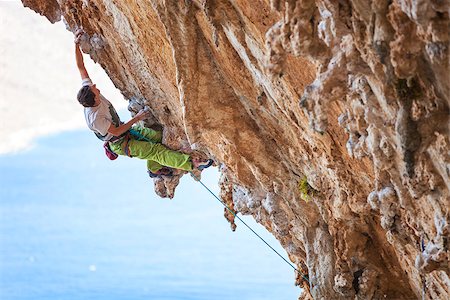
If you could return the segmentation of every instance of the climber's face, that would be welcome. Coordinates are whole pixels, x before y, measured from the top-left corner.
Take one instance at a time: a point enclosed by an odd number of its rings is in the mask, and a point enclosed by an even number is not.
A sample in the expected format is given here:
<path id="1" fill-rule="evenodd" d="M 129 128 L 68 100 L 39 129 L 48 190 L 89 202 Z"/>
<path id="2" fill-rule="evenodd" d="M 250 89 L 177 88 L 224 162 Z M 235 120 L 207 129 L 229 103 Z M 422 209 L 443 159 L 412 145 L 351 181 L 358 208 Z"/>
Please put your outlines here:
<path id="1" fill-rule="evenodd" d="M 100 94 L 100 90 L 96 87 L 96 84 L 93 84 L 91 87 L 91 91 L 97 96 L 101 95 Z"/>

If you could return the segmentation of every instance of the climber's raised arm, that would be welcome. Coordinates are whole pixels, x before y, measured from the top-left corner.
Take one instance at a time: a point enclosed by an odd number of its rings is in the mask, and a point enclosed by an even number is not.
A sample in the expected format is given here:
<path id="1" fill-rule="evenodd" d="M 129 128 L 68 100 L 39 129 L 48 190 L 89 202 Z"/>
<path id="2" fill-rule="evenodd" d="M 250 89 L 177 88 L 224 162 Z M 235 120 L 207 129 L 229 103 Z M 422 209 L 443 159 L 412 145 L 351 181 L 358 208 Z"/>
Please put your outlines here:
<path id="1" fill-rule="evenodd" d="M 84 64 L 83 56 L 81 50 L 79 46 L 79 42 L 81 37 L 84 33 L 84 31 L 80 30 L 78 30 L 75 34 L 75 41 L 74 39 L 75 45 L 75 51 L 76 63 L 82 79 L 90 78 L 89 77 L 89 76 Z"/>

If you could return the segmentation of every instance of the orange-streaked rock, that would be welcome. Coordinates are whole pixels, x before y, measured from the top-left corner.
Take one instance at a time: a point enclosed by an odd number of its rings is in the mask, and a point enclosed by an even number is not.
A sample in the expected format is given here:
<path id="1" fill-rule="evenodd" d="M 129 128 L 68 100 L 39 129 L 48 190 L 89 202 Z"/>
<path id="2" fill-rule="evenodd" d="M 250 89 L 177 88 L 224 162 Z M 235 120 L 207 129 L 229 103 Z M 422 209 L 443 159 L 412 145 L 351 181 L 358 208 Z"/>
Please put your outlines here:
<path id="1" fill-rule="evenodd" d="M 47 16 L 53 23 L 61 13 L 71 32 L 82 26 L 86 32 L 81 44 L 83 50 L 102 66 L 130 103 L 130 111 L 134 112 L 147 105 L 154 114 L 146 125 L 165 128 L 164 142 L 173 149 L 190 149 L 223 164 L 221 183 L 223 200 L 239 213 L 250 214 L 279 240 L 294 264 L 308 275 L 311 285 L 297 276 L 297 283 L 305 288 L 304 299 L 416 299 L 450 299 L 448 227 L 450 202 L 449 103 L 449 8 L 447 2 L 402 0 L 386 1 L 268 0 L 242 1 L 211 0 L 183 1 L 141 0 L 125 1 L 99 0 L 79 1 L 69 0 L 56 2 L 23 0 L 24 4 Z M 155 185 L 159 195 L 172 198 L 179 177 L 172 180 L 158 180 Z M 234 217 L 226 212 L 226 217 L 234 228 Z"/>

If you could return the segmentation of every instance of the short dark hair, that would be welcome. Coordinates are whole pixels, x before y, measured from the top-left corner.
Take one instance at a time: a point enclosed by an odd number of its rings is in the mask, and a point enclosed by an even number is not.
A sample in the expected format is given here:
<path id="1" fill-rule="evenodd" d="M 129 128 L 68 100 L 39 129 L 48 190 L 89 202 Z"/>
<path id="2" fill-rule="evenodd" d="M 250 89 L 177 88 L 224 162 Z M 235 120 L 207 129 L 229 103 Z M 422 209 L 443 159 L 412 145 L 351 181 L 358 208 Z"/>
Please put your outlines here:
<path id="1" fill-rule="evenodd" d="M 90 87 L 91 86 L 83 86 L 79 91 L 77 95 L 77 100 L 78 98 L 79 103 L 85 107 L 93 107 L 95 103 L 95 95 L 92 91 Z"/>

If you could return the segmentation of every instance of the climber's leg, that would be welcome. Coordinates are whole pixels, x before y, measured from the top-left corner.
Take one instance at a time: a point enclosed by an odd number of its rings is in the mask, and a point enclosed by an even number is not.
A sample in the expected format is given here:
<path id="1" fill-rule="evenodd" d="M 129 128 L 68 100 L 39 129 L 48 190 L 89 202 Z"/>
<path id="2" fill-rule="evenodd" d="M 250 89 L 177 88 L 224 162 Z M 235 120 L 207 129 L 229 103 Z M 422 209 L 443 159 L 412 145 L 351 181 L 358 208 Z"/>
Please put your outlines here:
<path id="1" fill-rule="evenodd" d="M 159 143 L 155 143 L 142 141 L 138 141 L 134 139 L 130 139 L 128 143 L 129 153 L 132 157 L 136 157 L 148 160 L 147 165 L 149 171 L 155 172 L 161 169 L 161 166 L 164 166 L 176 169 L 180 169 L 186 171 L 190 171 L 195 168 L 202 170 L 212 165 L 213 161 L 211 160 L 191 159 L 189 155 L 176 151 L 171 150 Z M 124 146 L 125 140 L 120 143 L 110 143 L 111 150 L 120 155 L 127 155 L 124 151 Z"/>
<path id="2" fill-rule="evenodd" d="M 183 170 L 187 171 L 191 171 L 193 167 L 190 156 L 176 151 L 171 150 L 159 143 L 154 143 L 142 141 L 131 139 L 128 144 L 130 151 L 130 156 L 152 161 L 160 164 L 160 165 Z"/>
<path id="3" fill-rule="evenodd" d="M 162 165 L 155 161 L 149 160 L 147 160 L 147 170 L 153 173 L 155 173 L 163 167 Z"/>
<path id="4" fill-rule="evenodd" d="M 152 129 L 139 126 L 133 126 L 133 129 L 137 131 L 142 135 L 151 141 L 155 143 L 161 143 L 162 139 L 162 133 L 161 131 L 157 131 Z"/>

